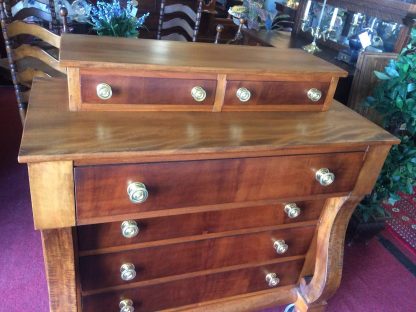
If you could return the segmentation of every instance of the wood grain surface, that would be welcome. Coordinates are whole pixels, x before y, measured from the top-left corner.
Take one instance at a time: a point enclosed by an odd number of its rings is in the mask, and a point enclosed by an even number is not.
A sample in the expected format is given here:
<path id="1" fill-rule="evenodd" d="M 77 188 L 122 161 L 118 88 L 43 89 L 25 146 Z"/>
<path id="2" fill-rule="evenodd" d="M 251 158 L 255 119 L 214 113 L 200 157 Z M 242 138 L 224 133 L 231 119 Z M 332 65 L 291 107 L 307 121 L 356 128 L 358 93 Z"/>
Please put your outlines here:
<path id="1" fill-rule="evenodd" d="M 266 74 L 277 73 L 294 76 L 298 73 L 309 73 L 328 77 L 337 76 L 346 76 L 346 72 L 335 66 L 303 51 L 297 50 L 277 49 L 231 45 L 217 45 L 206 43 L 198 43 L 176 42 L 164 40 L 139 40 L 123 38 L 105 37 L 100 37 L 84 35 L 64 34 L 62 37 L 60 59 L 62 65 L 69 67 L 86 67 L 149 70 L 193 72 L 203 71 L 217 74 L 230 73 L 247 73 Z"/>
<path id="2" fill-rule="evenodd" d="M 278 199 L 284 197 L 292 197 L 352 191 L 365 154 L 361 152 L 348 153 L 251 158 L 209 160 L 178 162 L 150 163 L 126 165 L 90 166 L 75 168 L 75 184 L 77 211 L 77 219 L 81 220 L 96 217 L 120 215 L 130 213 L 165 209 L 191 207 L 206 205 L 215 205 L 225 203 Z M 132 182 L 141 182 L 146 186 L 149 196 L 145 202 L 138 204 L 131 203 L 127 193 L 127 186 Z M 321 168 L 327 168 L 336 175 L 335 183 L 328 186 L 322 186 L 316 181 L 315 174 Z"/>
<path id="3" fill-rule="evenodd" d="M 286 112 L 260 113 L 224 113 L 218 114 L 190 112 L 136 112 L 68 112 L 68 103 L 67 82 L 62 79 L 37 79 L 31 92 L 30 115 L 26 122 L 19 157 L 20 162 L 35 162 L 53 160 L 70 160 L 97 163 L 102 162 L 113 163 L 157 158 L 162 159 L 192 159 L 216 157 L 234 157 L 238 155 L 252 155 L 292 153 L 299 154 L 299 152 L 317 153 L 325 151 L 365 150 L 367 144 L 393 144 L 399 142 L 392 135 L 336 101 L 326 113 L 290 113 Z"/>
<path id="4" fill-rule="evenodd" d="M 301 268 L 303 260 L 298 260 L 284 263 L 264 265 L 240 270 L 222 272 L 199 276 L 192 278 L 182 279 L 164 283 L 100 294 L 100 295 L 83 296 L 83 307 L 85 312 L 112 310 L 117 310 L 119 302 L 122 298 L 131 298 L 135 304 L 135 311 L 153 311 L 177 307 L 190 304 L 229 297 L 268 289 L 265 279 L 265 275 L 270 272 L 276 273 L 281 279 L 279 286 L 294 284 Z"/>
<path id="5" fill-rule="evenodd" d="M 260 263 L 275 259 L 305 255 L 316 227 L 310 226 L 281 230 L 226 237 L 148 248 L 99 255 L 79 257 L 81 282 L 83 291 L 121 285 L 164 277 L 188 273 L 251 263 Z M 135 265 L 137 276 L 130 282 L 123 281 L 120 277 L 120 268 L 123 263 L 131 263 Z M 287 252 L 282 255 L 277 254 L 273 247 L 273 242 L 282 238 L 289 247 Z"/>
<path id="6" fill-rule="evenodd" d="M 301 214 L 296 218 L 290 219 L 284 211 L 284 204 L 262 206 L 189 214 L 174 216 L 135 220 L 140 230 L 138 236 L 131 238 L 126 238 L 121 235 L 121 222 L 115 222 L 82 226 L 78 226 L 79 250 L 84 251 L 116 246 L 122 246 L 179 237 L 207 234 L 234 230 L 276 225 L 281 224 L 292 224 L 305 221 L 318 220 L 321 210 L 323 206 L 324 200 L 318 200 L 314 201 L 297 202 L 298 207 L 302 210 Z"/>

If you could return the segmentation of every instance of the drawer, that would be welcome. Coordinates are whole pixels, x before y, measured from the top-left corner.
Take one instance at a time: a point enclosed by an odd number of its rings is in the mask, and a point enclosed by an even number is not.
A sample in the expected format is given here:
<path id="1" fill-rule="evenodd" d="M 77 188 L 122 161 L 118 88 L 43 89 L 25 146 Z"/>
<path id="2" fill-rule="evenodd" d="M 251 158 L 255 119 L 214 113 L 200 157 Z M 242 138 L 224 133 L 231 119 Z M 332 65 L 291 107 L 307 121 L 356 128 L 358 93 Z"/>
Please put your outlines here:
<path id="1" fill-rule="evenodd" d="M 132 300 L 135 311 L 158 311 L 164 309 L 171 308 L 243 294 L 270 289 L 264 277 L 269 273 L 275 273 L 280 280 L 278 286 L 292 285 L 296 283 L 298 278 L 303 264 L 303 260 L 292 261 L 247 268 L 231 271 L 214 273 L 161 283 L 148 285 L 129 289 L 86 296 L 84 292 L 82 299 L 83 311 L 87 312 L 106 311 L 119 311 L 119 301 L 127 298 Z"/>
<path id="2" fill-rule="evenodd" d="M 195 241 L 126 251 L 121 252 L 79 257 L 82 290 L 88 290 L 125 284 L 127 283 L 145 281 L 163 277 L 214 269 L 243 264 L 259 263 L 285 257 L 303 255 L 307 252 L 316 226 L 303 227 L 241 235 Z M 130 281 L 123 281 L 120 274 L 121 265 L 131 263 L 135 266 L 136 277 Z M 278 254 L 273 246 L 276 240 L 284 240 L 287 247 L 286 253 Z"/>
<path id="3" fill-rule="evenodd" d="M 89 221 L 93 218 L 167 209 L 207 205 L 264 200 L 273 200 L 319 194 L 328 194 L 340 192 L 348 192 L 353 189 L 358 174 L 363 162 L 364 152 L 359 152 L 346 153 L 269 157 L 174 162 L 148 163 L 125 165 L 112 165 L 79 167 L 75 168 L 75 179 L 77 214 L 78 221 Z M 126 191 L 128 186 L 133 181 L 144 183 L 147 189 L 148 195 L 147 200 L 139 204 L 132 204 Z M 335 174 L 335 182 L 328 186 L 322 186 L 316 179 L 316 172 L 321 168 L 327 168 Z"/>
<path id="4" fill-rule="evenodd" d="M 321 105 L 325 102 L 330 84 L 329 82 L 309 81 L 305 82 L 301 81 L 235 81 L 227 81 L 224 104 L 225 107 L 229 105 L 314 105 Z M 251 94 L 247 101 L 247 94 Z"/>
<path id="5" fill-rule="evenodd" d="M 102 104 L 126 104 L 149 105 L 187 105 L 210 106 L 214 104 L 217 80 L 215 75 L 207 75 L 171 74 L 172 78 L 168 73 L 157 75 L 157 73 L 140 75 L 134 72 L 125 72 L 108 74 L 108 72 L 98 71 L 81 71 L 80 75 L 81 93 L 81 99 L 83 103 Z M 204 89 L 206 94 L 204 100 L 200 101 L 195 100 L 192 95 L 192 91 L 194 87 L 199 87 Z M 99 91 L 96 87 L 103 83 L 101 93 L 110 98 L 104 99 L 99 97 Z M 107 93 L 109 89 L 112 93 Z"/>
<path id="6" fill-rule="evenodd" d="M 108 223 L 81 226 L 77 227 L 78 233 L 78 247 L 80 251 L 86 251 L 109 247 L 120 246 L 181 237 L 214 233 L 282 224 L 314 220 L 318 219 L 324 204 L 325 200 L 297 202 L 296 204 L 301 211 L 300 215 L 294 218 L 290 218 L 284 211 L 285 204 L 281 204 L 216 211 L 146 219 L 142 219 L 132 220 L 137 223 L 130 226 L 134 228 L 137 226 L 139 232 L 136 236 L 127 238 L 123 236 L 121 229 L 121 225 L 124 221 Z M 128 230 L 127 225 L 124 230 Z"/>

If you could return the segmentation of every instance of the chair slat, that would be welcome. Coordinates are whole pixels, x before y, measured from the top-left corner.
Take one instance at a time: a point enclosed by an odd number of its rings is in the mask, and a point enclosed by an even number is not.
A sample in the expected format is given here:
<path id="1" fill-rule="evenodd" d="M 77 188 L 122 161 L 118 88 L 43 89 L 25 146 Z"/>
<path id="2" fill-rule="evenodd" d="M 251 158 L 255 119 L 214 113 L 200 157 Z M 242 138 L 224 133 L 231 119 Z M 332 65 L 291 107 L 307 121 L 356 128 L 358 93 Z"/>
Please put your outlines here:
<path id="1" fill-rule="evenodd" d="M 186 37 L 178 33 L 171 33 L 171 34 L 164 36 L 163 36 L 160 38 L 164 40 L 181 41 L 188 41 Z"/>
<path id="2" fill-rule="evenodd" d="M 195 22 L 197 18 L 197 13 L 188 6 L 183 4 L 172 4 L 174 5 L 169 5 L 165 6 L 165 14 L 167 14 L 178 13 L 178 12 L 186 14 L 193 22 Z"/>
<path id="3" fill-rule="evenodd" d="M 59 36 L 40 26 L 35 24 L 30 24 L 20 21 L 14 21 L 7 26 L 7 32 L 10 39 L 16 36 L 25 34 L 26 35 L 31 35 L 40 39 L 44 41 L 57 48 L 60 48 L 60 36 Z"/>
<path id="4" fill-rule="evenodd" d="M 57 71 L 62 73 L 66 73 L 66 68 L 61 67 L 58 60 L 57 60 L 50 55 L 46 52 L 38 47 L 25 44 L 18 47 L 18 48 L 13 51 L 13 55 L 14 61 L 18 61 L 26 57 L 32 57 L 38 59 L 51 67 Z"/>
<path id="5" fill-rule="evenodd" d="M 164 22 L 162 26 L 163 31 L 164 30 L 172 28 L 177 27 L 181 28 L 185 33 L 189 35 L 190 39 L 191 37 L 192 39 L 194 30 L 192 28 L 187 22 L 186 20 L 179 18 L 175 18 Z"/>
<path id="6" fill-rule="evenodd" d="M 22 21 L 30 17 L 35 17 L 41 20 L 49 22 L 52 22 L 52 17 L 50 13 L 43 11 L 40 9 L 33 7 L 27 7 L 29 8 L 24 8 L 20 10 L 14 15 L 12 19 L 13 21 L 17 20 Z"/>
<path id="7" fill-rule="evenodd" d="M 28 68 L 22 72 L 18 72 L 17 74 L 20 85 L 21 84 L 25 86 L 30 88 L 34 77 L 49 77 L 51 76 L 46 73 L 32 68 Z"/>

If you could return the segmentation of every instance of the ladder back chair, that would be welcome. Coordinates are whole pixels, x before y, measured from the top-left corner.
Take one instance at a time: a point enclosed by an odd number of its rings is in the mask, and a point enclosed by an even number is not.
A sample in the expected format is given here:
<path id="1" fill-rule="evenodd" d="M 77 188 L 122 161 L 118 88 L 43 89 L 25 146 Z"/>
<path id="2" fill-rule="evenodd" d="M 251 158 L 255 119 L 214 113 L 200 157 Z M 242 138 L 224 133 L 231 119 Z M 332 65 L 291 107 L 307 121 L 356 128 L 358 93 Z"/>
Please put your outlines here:
<path id="1" fill-rule="evenodd" d="M 191 8 L 188 4 L 194 3 L 194 1 L 186 1 L 169 4 L 165 3 L 169 0 L 161 0 L 159 23 L 158 28 L 157 39 L 183 41 L 191 41 L 196 42 L 201 19 L 203 0 L 198 0 L 197 3 L 196 9 Z"/>
<path id="2" fill-rule="evenodd" d="M 0 18 L 2 33 L 4 38 L 9 66 L 14 87 L 19 111 L 22 123 L 23 124 L 25 119 L 28 100 L 32 81 L 35 76 L 48 77 L 65 77 L 66 73 L 66 69 L 61 67 L 58 60 L 59 59 L 60 37 L 39 25 L 16 20 L 8 24 L 4 5 L 4 0 L 0 0 Z M 62 8 L 60 13 L 64 17 L 67 13 L 65 8 Z M 52 46 L 54 50 L 48 48 Z M 46 43 L 44 45 L 39 43 Z"/>

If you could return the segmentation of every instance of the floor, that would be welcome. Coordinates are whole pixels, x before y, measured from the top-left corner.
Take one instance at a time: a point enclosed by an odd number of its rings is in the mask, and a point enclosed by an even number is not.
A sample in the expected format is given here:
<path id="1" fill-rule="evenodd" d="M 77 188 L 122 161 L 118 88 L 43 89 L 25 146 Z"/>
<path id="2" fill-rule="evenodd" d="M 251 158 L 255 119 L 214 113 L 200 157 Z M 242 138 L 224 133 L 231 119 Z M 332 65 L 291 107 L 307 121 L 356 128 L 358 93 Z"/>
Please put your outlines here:
<path id="1" fill-rule="evenodd" d="M 0 87 L 0 231 L 0 291 L 1 297 L 0 312 L 29 311 L 41 312 L 48 311 L 48 301 L 41 247 L 40 236 L 33 228 L 26 167 L 17 163 L 17 153 L 21 132 L 19 118 L 13 102 L 14 98 L 12 89 Z M 333 298 L 328 302 L 328 312 L 355 312 L 359 311 L 396 312 L 411 312 L 416 311 L 416 288 L 415 263 L 399 261 L 385 246 L 383 239 L 374 239 L 367 245 L 354 245 L 350 247 L 346 247 L 343 277 L 340 288 Z M 269 309 L 268 312 L 282 311 L 282 309 Z"/>

